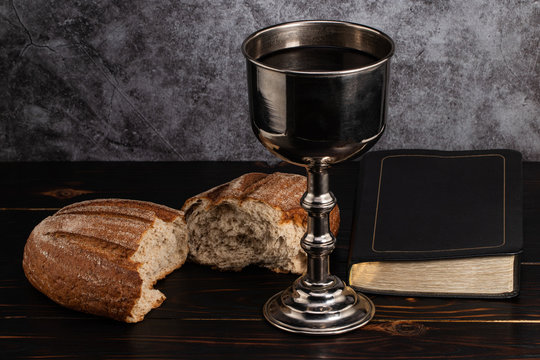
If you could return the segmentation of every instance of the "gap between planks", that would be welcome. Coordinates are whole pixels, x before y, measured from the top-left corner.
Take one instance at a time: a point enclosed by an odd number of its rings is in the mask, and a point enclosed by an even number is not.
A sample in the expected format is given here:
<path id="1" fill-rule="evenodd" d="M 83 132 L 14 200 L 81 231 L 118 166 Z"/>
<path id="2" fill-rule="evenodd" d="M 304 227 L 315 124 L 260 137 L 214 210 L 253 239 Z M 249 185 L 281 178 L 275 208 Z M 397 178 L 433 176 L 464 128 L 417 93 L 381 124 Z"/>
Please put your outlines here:
<path id="1" fill-rule="evenodd" d="M 374 323 L 402 322 L 431 323 L 498 323 L 521 324 L 540 324 L 540 320 L 533 320 L 535 319 L 528 320 L 524 319 L 510 320 L 485 320 L 477 319 L 473 320 L 465 319 L 374 319 L 370 321 L 370 323 L 376 322 Z M 177 320 L 186 321 L 264 321 L 260 318 L 184 318 Z"/>
<path id="2" fill-rule="evenodd" d="M 495 319 L 491 320 L 487 319 L 484 320 L 480 319 L 374 319 L 369 322 L 372 323 L 466 323 L 489 324 L 540 324 L 540 320 L 530 319 L 518 319 L 510 320 Z M 187 321 L 227 321 L 256 322 L 265 321 L 261 318 L 177 318 L 173 319 L 163 318 L 155 318 L 151 320 L 164 320 Z M 17 319 L 27 319 L 27 316 L 7 316 L 0 318 L 16 320 Z M 57 320 L 74 320 L 73 318 L 64 318 L 46 317 L 40 319 Z M 76 318 L 75 320 L 86 320 L 83 318 Z"/>

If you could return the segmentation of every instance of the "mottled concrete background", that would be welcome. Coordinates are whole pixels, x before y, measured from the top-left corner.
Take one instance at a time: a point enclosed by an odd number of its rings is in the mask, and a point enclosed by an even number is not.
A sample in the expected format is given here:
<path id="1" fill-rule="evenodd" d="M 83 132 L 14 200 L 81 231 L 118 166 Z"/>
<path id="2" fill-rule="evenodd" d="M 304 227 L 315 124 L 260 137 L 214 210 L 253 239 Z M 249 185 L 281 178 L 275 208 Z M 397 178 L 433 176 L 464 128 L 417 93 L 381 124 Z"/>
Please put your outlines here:
<path id="1" fill-rule="evenodd" d="M 339 19 L 367 24 L 383 30 L 395 40 L 397 47 L 393 62 L 387 131 L 377 148 L 412 147 L 446 149 L 510 148 L 520 150 L 528 160 L 540 160 L 539 61 L 540 7 L 538 1 L 469 0 L 461 1 L 374 1 L 253 0 L 207 1 L 192 0 L 154 1 L 135 0 L 103 1 L 55 1 L 3 0 L 0 5 L 0 161 L 31 160 L 269 160 L 273 159 L 255 139 L 248 124 L 244 61 L 239 48 L 243 39 L 256 29 L 280 22 L 302 19 Z"/>

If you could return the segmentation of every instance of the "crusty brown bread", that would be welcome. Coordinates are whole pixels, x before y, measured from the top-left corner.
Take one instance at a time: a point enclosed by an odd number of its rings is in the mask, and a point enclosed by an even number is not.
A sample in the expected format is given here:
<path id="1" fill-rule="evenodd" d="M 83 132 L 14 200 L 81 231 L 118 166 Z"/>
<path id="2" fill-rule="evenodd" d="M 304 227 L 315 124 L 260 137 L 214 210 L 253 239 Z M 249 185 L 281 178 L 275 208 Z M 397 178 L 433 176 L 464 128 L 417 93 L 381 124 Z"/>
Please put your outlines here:
<path id="1" fill-rule="evenodd" d="M 142 201 L 115 199 L 104 199 L 81 202 L 68 206 L 42 221 L 31 233 L 24 250 L 23 265 L 25 274 L 34 287 L 56 302 L 66 307 L 127 322 L 139 322 L 152 309 L 159 306 L 166 298 L 161 292 L 153 288 L 154 283 L 181 266 L 187 258 L 188 248 L 185 221 L 181 212 L 164 206 Z"/>
<path id="2" fill-rule="evenodd" d="M 300 245 L 300 240 L 305 232 L 307 224 L 307 215 L 300 205 L 300 198 L 306 190 L 306 177 L 294 174 L 278 173 L 269 174 L 257 173 L 248 173 L 232 181 L 209 190 L 187 200 L 182 209 L 185 213 L 189 237 L 190 255 L 191 260 L 223 270 L 239 270 L 250 264 L 255 264 L 266 267 L 277 272 L 288 272 L 300 274 L 306 271 L 306 255 Z M 332 232 L 336 234 L 339 227 L 339 211 L 337 206 L 330 215 L 330 224 Z"/>

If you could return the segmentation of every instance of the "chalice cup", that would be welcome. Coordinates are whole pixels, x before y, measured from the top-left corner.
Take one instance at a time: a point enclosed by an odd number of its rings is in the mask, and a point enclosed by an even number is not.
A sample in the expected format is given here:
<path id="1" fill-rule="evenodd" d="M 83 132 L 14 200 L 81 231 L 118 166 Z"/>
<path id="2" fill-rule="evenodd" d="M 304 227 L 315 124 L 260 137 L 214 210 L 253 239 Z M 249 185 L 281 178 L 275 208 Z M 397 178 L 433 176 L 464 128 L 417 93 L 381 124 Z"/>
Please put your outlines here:
<path id="1" fill-rule="evenodd" d="M 381 137 L 385 127 L 386 98 L 390 59 L 394 50 L 393 41 L 381 31 L 362 25 L 338 21 L 299 21 L 272 26 L 253 33 L 242 43 L 242 51 L 246 59 L 250 114 L 253 131 L 264 146 L 279 158 L 307 169 L 307 190 L 301 200 L 301 206 L 308 212 L 307 231 L 300 242 L 307 255 L 307 272 L 286 289 L 270 298 L 263 308 L 264 318 L 277 327 L 291 332 L 322 335 L 343 333 L 365 325 L 374 316 L 375 308 L 369 297 L 357 293 L 336 276 L 330 274 L 329 257 L 335 247 L 336 240 L 329 227 L 329 215 L 337 200 L 329 189 L 328 168 L 333 164 L 362 155 Z"/>

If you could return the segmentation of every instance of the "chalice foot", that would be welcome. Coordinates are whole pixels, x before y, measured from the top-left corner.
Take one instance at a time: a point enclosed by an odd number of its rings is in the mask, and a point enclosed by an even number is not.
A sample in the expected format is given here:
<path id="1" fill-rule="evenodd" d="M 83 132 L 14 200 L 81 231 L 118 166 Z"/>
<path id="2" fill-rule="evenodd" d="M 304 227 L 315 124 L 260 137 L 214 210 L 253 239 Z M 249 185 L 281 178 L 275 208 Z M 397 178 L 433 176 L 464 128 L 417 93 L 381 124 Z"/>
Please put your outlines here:
<path id="1" fill-rule="evenodd" d="M 329 283 L 324 285 L 315 285 L 307 283 L 305 277 L 298 278 L 292 286 L 271 297 L 264 306 L 263 313 L 266 319 L 272 324 L 280 329 L 297 333 L 327 335 L 344 333 L 362 326 L 371 320 L 376 310 L 370 299 L 347 286 L 337 277 L 331 276 Z"/>

